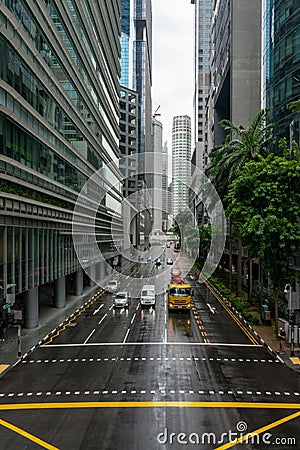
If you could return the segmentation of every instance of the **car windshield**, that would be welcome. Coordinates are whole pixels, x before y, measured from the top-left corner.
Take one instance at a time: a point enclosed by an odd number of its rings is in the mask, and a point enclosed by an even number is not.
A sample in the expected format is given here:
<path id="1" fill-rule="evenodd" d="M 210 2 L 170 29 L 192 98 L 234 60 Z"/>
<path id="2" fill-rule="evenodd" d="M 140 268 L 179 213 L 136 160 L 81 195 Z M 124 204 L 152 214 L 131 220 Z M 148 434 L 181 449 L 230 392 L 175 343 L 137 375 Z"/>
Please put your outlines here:
<path id="1" fill-rule="evenodd" d="M 119 293 L 118 295 L 117 293 L 117 298 L 126 298 L 126 294 L 124 293 Z"/>
<path id="2" fill-rule="evenodd" d="M 116 286 L 117 285 L 117 281 L 111 281 L 107 284 L 111 286 Z"/>
<path id="3" fill-rule="evenodd" d="M 152 290 L 143 290 L 142 292 L 142 296 L 154 296 L 154 291 Z"/>
<path id="4" fill-rule="evenodd" d="M 171 288 L 170 291 L 170 295 L 177 296 L 187 296 L 191 295 L 191 289 L 189 288 Z"/>

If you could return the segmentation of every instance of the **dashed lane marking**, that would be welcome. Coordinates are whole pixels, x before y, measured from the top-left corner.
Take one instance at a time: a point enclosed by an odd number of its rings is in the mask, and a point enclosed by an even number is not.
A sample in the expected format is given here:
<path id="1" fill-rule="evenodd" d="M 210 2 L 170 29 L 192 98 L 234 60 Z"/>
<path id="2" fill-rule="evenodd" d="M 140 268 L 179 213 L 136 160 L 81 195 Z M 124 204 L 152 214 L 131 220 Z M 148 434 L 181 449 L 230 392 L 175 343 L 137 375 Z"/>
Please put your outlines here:
<path id="1" fill-rule="evenodd" d="M 189 361 L 189 362 L 202 360 L 201 361 L 219 362 L 218 363 L 226 362 L 230 363 L 231 362 L 239 363 L 243 362 L 261 364 L 278 364 L 280 360 L 274 359 L 276 360 L 268 359 L 269 360 L 261 359 L 262 360 L 254 359 L 245 359 L 239 358 L 238 360 L 234 358 L 219 358 L 204 357 L 200 358 L 196 357 L 171 357 L 173 358 L 165 357 L 164 358 L 158 357 L 132 357 L 123 358 L 125 357 L 117 358 L 114 357 L 110 358 L 105 358 L 85 358 L 63 359 L 57 360 L 55 359 L 51 360 L 47 359 L 43 360 L 40 359 L 36 360 L 22 360 L 21 364 L 30 364 L 37 363 L 35 364 L 50 363 L 62 363 L 85 362 L 115 362 L 132 361 L 130 360 L 139 361 L 152 361 L 156 360 L 159 361 L 163 360 L 168 361 L 170 360 L 175 361 Z M 128 328 L 127 334 L 130 330 Z"/>
<path id="2" fill-rule="evenodd" d="M 220 395 L 251 396 L 253 399 L 253 395 L 270 397 L 275 395 L 278 396 L 291 398 L 292 397 L 299 397 L 300 393 L 298 392 L 277 392 L 266 391 L 232 390 L 213 390 L 215 389 L 197 390 L 184 389 L 176 390 L 173 388 L 165 388 L 157 389 L 141 390 L 137 388 L 129 390 L 120 389 L 122 390 L 113 389 L 111 390 L 106 389 L 90 390 L 86 390 L 82 391 L 78 390 L 72 391 L 68 390 L 64 392 L 60 391 L 50 391 L 42 392 L 44 391 L 32 392 L 17 392 L 1 393 L 1 398 L 24 397 L 30 397 L 57 396 L 72 395 L 76 396 L 85 395 L 83 396 L 100 395 L 109 395 L 124 394 L 133 395 L 146 394 L 175 395 L 179 394 L 204 396 Z"/>

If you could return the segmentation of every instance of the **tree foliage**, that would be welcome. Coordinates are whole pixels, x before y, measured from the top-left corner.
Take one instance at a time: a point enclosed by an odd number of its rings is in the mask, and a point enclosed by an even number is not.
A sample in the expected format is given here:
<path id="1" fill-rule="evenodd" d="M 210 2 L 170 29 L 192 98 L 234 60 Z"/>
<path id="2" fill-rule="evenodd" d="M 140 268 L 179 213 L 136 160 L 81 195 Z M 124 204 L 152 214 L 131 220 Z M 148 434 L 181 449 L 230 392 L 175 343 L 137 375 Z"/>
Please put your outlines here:
<path id="1" fill-rule="evenodd" d="M 221 120 L 220 125 L 227 133 L 224 144 L 213 149 L 210 155 L 212 159 L 212 166 L 208 171 L 208 175 L 213 183 L 223 201 L 225 200 L 228 191 L 228 187 L 248 161 L 257 159 L 258 155 L 266 156 L 268 153 L 268 147 L 274 140 L 274 123 L 268 123 L 269 118 L 269 114 L 268 110 L 261 110 L 256 116 L 247 130 L 242 125 L 238 126 L 228 120 Z"/>
<path id="2" fill-rule="evenodd" d="M 252 257 L 257 257 L 261 258 L 273 284 L 275 309 L 275 319 L 278 319 L 278 294 L 280 287 L 284 286 L 291 274 L 289 265 L 291 258 L 297 255 L 299 251 L 300 233 L 299 221 L 300 215 L 300 161 L 299 152 L 294 150 L 292 160 L 283 141 L 284 156 L 278 156 L 271 154 L 266 157 L 258 156 L 257 160 L 246 164 L 229 188 L 227 199 L 229 205 L 227 211 L 238 229 L 244 244 L 249 250 Z"/>

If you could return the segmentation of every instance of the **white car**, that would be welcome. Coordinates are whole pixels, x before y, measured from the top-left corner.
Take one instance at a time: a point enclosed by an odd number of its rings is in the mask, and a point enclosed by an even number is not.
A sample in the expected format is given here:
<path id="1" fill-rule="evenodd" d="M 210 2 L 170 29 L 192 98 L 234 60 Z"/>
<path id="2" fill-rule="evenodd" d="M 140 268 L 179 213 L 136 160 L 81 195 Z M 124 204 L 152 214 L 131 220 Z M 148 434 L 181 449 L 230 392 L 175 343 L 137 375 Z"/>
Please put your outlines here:
<path id="1" fill-rule="evenodd" d="M 155 293 L 155 286 L 153 285 L 144 285 L 144 286 L 141 292 L 141 296 L 140 300 L 141 306 L 151 306 L 155 307 L 156 296 Z"/>
<path id="2" fill-rule="evenodd" d="M 120 284 L 118 280 L 112 280 L 108 282 L 106 286 L 106 290 L 110 292 L 117 292 L 120 286 Z"/>
<path id="3" fill-rule="evenodd" d="M 114 298 L 113 305 L 115 308 L 119 307 L 120 308 L 129 307 L 131 300 L 131 298 L 129 292 L 125 291 L 123 292 L 118 292 Z"/>
<path id="4" fill-rule="evenodd" d="M 172 265 L 173 263 L 173 262 L 172 258 L 167 258 L 166 263 L 168 265 Z"/>

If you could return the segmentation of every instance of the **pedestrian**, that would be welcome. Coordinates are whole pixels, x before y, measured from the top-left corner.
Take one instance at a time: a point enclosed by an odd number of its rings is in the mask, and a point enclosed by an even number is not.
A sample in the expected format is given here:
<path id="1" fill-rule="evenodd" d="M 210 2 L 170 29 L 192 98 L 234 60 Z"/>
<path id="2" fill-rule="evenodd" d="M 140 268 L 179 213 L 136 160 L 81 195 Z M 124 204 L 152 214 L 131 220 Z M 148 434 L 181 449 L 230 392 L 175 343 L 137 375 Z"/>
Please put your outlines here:
<path id="1" fill-rule="evenodd" d="M 280 326 L 278 335 L 280 344 L 280 354 L 284 354 L 285 352 L 286 334 L 285 329 L 281 327 Z"/>
<path id="2" fill-rule="evenodd" d="M 4 341 L 5 339 L 5 325 L 3 320 L 1 318 L 0 321 L 0 340 Z"/>

